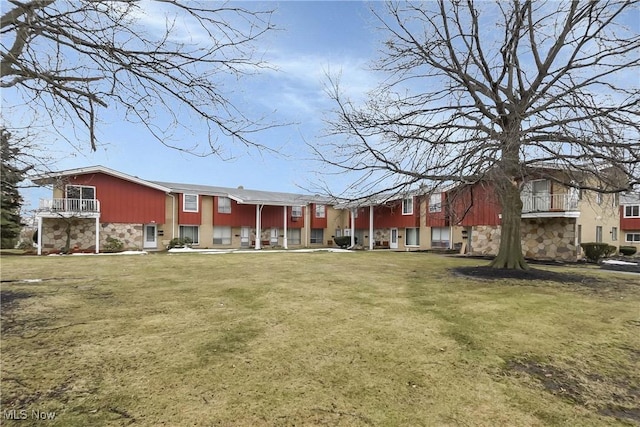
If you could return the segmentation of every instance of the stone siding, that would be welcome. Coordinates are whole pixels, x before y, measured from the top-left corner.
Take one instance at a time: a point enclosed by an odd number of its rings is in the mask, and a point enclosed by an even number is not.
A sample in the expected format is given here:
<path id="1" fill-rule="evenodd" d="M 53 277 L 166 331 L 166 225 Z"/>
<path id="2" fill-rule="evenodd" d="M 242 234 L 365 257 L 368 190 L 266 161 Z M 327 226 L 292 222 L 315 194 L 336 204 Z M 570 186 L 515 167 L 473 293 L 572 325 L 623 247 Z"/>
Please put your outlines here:
<path id="1" fill-rule="evenodd" d="M 115 238 L 121 241 L 124 245 L 124 250 L 141 250 L 143 247 L 143 226 L 140 224 L 114 223 L 100 223 L 100 244 L 102 248 L 105 245 L 107 237 Z"/>
<path id="2" fill-rule="evenodd" d="M 521 224 L 522 240 L 522 252 L 526 258 L 546 260 L 577 261 L 577 249 L 575 243 L 575 219 L 567 218 L 546 218 L 544 219 L 523 219 Z M 499 249 L 500 235 L 500 226 L 474 226 L 471 232 L 471 255 L 496 255 Z"/>
<path id="3" fill-rule="evenodd" d="M 44 218 L 42 228 L 42 248 L 46 251 L 58 251 L 64 248 L 66 244 L 67 233 L 66 231 L 69 224 L 71 226 L 70 233 L 70 247 L 72 250 L 85 251 L 95 251 L 95 219 L 91 218 L 74 218 L 69 220 Z M 141 249 L 143 241 L 143 225 L 111 223 L 102 223 L 100 226 L 100 248 L 104 247 L 107 237 L 117 238 L 124 243 L 124 249 Z"/>

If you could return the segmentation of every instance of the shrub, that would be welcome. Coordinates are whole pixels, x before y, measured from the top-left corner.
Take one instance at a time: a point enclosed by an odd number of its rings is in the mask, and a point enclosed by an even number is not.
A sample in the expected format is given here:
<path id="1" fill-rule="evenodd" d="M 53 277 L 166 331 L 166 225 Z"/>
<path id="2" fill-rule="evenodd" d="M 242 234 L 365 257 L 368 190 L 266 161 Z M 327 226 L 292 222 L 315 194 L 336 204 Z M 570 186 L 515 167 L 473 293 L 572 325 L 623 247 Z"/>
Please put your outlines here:
<path id="1" fill-rule="evenodd" d="M 585 256 L 588 260 L 597 263 L 601 259 L 609 256 L 613 254 L 617 251 L 617 247 L 609 245 L 605 243 L 599 243 L 591 242 L 589 243 L 582 243 L 581 246 L 584 250 Z"/>
<path id="2" fill-rule="evenodd" d="M 619 251 L 621 255 L 630 256 L 634 255 L 637 252 L 637 248 L 633 246 L 620 246 Z"/>
<path id="3" fill-rule="evenodd" d="M 103 249 L 102 247 L 103 252 L 109 252 L 113 253 L 122 251 L 124 247 L 124 243 L 118 239 L 117 238 L 107 237 L 106 242 L 103 246 Z"/>
<path id="4" fill-rule="evenodd" d="M 177 248 L 191 247 L 191 245 L 193 242 L 191 238 L 187 237 L 183 238 L 172 238 L 168 245 L 168 249 Z"/>
<path id="5" fill-rule="evenodd" d="M 338 237 L 334 237 L 334 241 L 338 247 L 342 248 L 346 248 L 350 246 L 351 246 L 351 236 L 342 236 Z M 354 237 L 354 240 L 356 244 L 357 242 L 357 237 Z"/>

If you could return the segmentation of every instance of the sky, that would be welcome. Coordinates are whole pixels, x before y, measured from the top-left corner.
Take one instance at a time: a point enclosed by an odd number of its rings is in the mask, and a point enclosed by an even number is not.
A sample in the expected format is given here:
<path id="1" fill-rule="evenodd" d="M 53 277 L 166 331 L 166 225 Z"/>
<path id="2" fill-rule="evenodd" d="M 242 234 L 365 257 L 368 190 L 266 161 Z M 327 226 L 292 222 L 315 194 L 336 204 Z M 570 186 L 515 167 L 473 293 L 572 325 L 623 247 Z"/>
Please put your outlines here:
<path id="1" fill-rule="evenodd" d="M 385 35 L 377 29 L 378 22 L 370 10 L 385 7 L 380 1 L 248 1 L 229 4 L 257 10 L 276 9 L 271 22 L 277 28 L 258 40 L 255 48 L 272 68 L 262 70 L 258 75 L 247 76 L 240 80 L 233 78 L 225 80 L 225 96 L 230 97 L 234 105 L 251 117 L 265 117 L 264 121 L 283 125 L 250 136 L 255 142 L 279 152 L 261 151 L 221 140 L 225 150 L 222 156 L 199 157 L 166 147 L 152 137 L 144 126 L 123 121 L 114 106 L 101 110 L 97 135 L 99 143 L 96 151 L 92 153 L 86 134 L 61 128 L 73 144 L 43 134 L 41 140 L 34 141 L 43 155 L 51 159 L 49 170 L 62 170 L 99 165 L 148 180 L 244 188 L 271 191 L 313 194 L 326 187 L 334 194 L 341 194 L 356 178 L 345 175 L 331 175 L 332 169 L 313 158 L 312 148 L 328 143 L 326 121 L 336 106 L 326 93 L 328 75 L 339 76 L 342 90 L 350 100 L 361 101 L 386 77 L 371 71 L 370 64 L 380 56 Z M 190 117 L 184 130 L 173 135 L 172 143 L 187 147 L 204 140 L 205 128 L 196 118 Z M 22 191 L 26 210 L 37 208 L 39 198 L 51 198 L 51 190 L 29 188 Z M 151 8 L 140 13 L 139 20 L 151 30 L 163 24 L 162 14 Z M 638 9 L 628 14 L 633 29 L 638 29 Z M 3 103 L 3 118 L 11 123 L 25 117 L 11 116 Z M 2 103 L 11 102 L 11 92 L 4 89 Z M 178 29 L 181 37 L 190 32 L 189 24 Z M 6 11 L 7 0 L 0 0 L 0 7 Z M 144 0 L 141 4 L 151 4 L 150 0 Z"/>
<path id="2" fill-rule="evenodd" d="M 227 145 L 228 151 L 223 158 L 216 156 L 198 157 L 166 147 L 151 137 L 143 126 L 120 121 L 104 113 L 97 134 L 100 144 L 95 152 L 90 151 L 89 143 L 78 134 L 74 147 L 64 141 L 35 141 L 52 161 L 49 169 L 61 170 L 100 165 L 143 179 L 231 187 L 243 186 L 252 189 L 300 193 L 313 193 L 326 181 L 336 193 L 346 186 L 347 176 L 331 177 L 321 163 L 313 160 L 308 144 L 317 145 L 326 129 L 323 121 L 334 106 L 325 92 L 327 73 L 338 74 L 345 90 L 355 97 L 362 96 L 375 85 L 374 76 L 367 68 L 380 46 L 376 41 L 375 21 L 370 12 L 371 3 L 356 1 L 315 2 L 311 1 L 284 2 L 241 3 L 245 7 L 274 8 L 273 23 L 277 29 L 260 40 L 257 51 L 263 51 L 265 60 L 275 68 L 240 80 L 229 92 L 238 106 L 257 117 L 264 114 L 269 122 L 287 124 L 251 136 L 257 142 L 278 150 L 280 154 L 248 149 L 241 145 Z M 22 191 L 26 211 L 36 208 L 39 198 L 51 198 L 51 189 L 27 188 Z M 174 135 L 174 140 L 188 142 L 197 131 Z"/>

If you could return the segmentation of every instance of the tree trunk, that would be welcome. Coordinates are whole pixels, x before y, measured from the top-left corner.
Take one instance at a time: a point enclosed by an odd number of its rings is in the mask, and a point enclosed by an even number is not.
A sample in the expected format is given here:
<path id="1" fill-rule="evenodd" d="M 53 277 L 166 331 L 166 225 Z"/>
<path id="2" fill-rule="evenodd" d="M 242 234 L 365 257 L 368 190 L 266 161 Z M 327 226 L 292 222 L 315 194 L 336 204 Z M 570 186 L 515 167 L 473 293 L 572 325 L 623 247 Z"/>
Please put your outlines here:
<path id="1" fill-rule="evenodd" d="M 516 185 L 509 183 L 503 187 L 501 200 L 502 204 L 502 214 L 500 244 L 498 254 L 491 263 L 490 266 L 494 268 L 507 269 L 515 269 L 528 270 L 529 268 L 522 253 L 521 222 L 522 207 L 523 205 L 520 196 L 520 192 Z"/>

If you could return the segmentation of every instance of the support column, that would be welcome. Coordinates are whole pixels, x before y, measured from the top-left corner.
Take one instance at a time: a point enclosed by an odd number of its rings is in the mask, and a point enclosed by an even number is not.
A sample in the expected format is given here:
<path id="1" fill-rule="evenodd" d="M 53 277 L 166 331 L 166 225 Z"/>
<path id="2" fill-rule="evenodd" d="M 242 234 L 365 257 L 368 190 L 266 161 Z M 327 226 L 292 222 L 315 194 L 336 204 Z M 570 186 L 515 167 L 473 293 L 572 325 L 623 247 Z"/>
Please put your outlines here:
<path id="1" fill-rule="evenodd" d="M 284 228 L 283 245 L 284 249 L 288 249 L 288 231 L 287 227 L 288 221 L 288 207 L 284 205 Z"/>
<path id="2" fill-rule="evenodd" d="M 96 217 L 95 225 L 96 229 L 95 236 L 95 253 L 98 254 L 99 252 L 100 233 L 99 229 L 100 229 L 99 225 L 100 225 L 99 221 L 99 217 Z"/>
<path id="3" fill-rule="evenodd" d="M 351 211 L 351 222 L 350 226 L 351 234 L 350 232 L 351 242 L 351 247 L 355 246 L 355 217 L 356 209 L 358 208 L 352 208 Z"/>
<path id="4" fill-rule="evenodd" d="M 37 253 L 38 255 L 42 255 L 42 244 L 43 240 L 42 227 L 42 217 L 38 216 L 37 219 L 37 230 L 38 236 Z"/>
<path id="5" fill-rule="evenodd" d="M 260 251 L 261 247 L 261 215 L 262 205 L 256 205 L 256 228 L 255 245 L 255 249 Z"/>
<path id="6" fill-rule="evenodd" d="M 374 242 L 373 235 L 374 227 L 373 223 L 374 217 L 374 208 L 372 204 L 368 207 L 370 208 L 369 213 L 369 249 L 372 250 L 374 249 Z"/>

